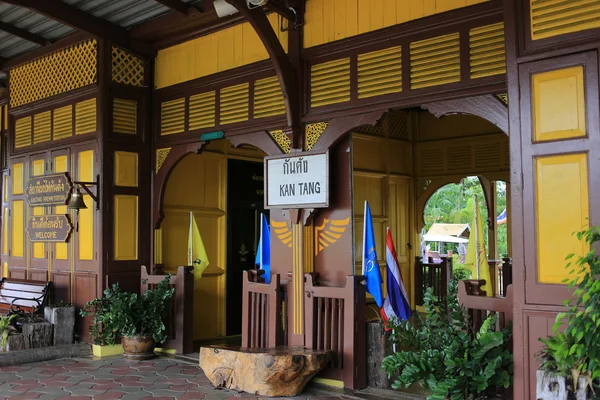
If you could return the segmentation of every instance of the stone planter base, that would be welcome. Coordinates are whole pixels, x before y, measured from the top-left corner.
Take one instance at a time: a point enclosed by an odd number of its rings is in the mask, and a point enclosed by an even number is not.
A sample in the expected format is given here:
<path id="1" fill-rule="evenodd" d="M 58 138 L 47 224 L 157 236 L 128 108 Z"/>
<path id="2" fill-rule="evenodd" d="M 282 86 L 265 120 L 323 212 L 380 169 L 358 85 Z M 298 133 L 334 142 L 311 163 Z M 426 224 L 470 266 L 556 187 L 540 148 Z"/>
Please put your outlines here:
<path id="1" fill-rule="evenodd" d="M 563 377 L 547 371 L 541 371 L 539 369 L 536 373 L 536 400 L 586 400 L 591 398 L 585 386 L 585 378 L 579 378 L 578 389 L 575 393 L 573 390 L 573 385 L 570 379 L 568 380 Z"/>
<path id="2" fill-rule="evenodd" d="M 54 334 L 53 345 L 65 345 L 73 343 L 75 320 L 75 309 L 72 307 L 48 307 L 44 308 L 44 319 L 54 325 Z"/>
<path id="3" fill-rule="evenodd" d="M 22 332 L 25 342 L 25 348 L 28 349 L 45 347 L 52 346 L 53 342 L 53 335 L 54 329 L 52 324 L 48 322 L 37 322 L 33 323 L 22 323 Z"/>
<path id="4" fill-rule="evenodd" d="M 23 334 L 19 333 L 12 333 L 7 339 L 5 346 L 5 348 L 1 350 L 4 351 L 11 351 L 24 350 L 25 348 L 25 342 Z"/>

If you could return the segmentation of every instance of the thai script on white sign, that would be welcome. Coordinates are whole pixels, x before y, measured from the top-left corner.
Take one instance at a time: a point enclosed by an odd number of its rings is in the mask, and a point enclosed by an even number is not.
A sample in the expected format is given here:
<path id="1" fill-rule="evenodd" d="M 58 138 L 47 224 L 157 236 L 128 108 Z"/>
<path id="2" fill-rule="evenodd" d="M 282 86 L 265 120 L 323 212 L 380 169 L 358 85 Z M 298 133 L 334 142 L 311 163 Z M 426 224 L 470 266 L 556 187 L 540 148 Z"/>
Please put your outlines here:
<path id="1" fill-rule="evenodd" d="M 306 154 L 281 158 L 266 159 L 266 187 L 265 204 L 267 208 L 301 208 L 305 206 L 318 207 L 327 207 L 329 198 L 328 175 L 328 153 L 310 155 Z"/>

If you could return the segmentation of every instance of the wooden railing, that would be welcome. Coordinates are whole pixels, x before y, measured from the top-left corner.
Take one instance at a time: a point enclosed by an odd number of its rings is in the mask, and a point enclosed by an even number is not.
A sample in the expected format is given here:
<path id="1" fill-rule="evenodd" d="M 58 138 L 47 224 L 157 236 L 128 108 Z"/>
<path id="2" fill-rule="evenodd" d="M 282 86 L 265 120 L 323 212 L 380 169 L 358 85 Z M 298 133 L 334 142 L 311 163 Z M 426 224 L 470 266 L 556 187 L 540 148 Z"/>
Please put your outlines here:
<path id="1" fill-rule="evenodd" d="M 512 284 L 512 260 L 509 258 L 504 258 L 501 260 L 489 260 L 488 263 L 490 271 L 490 277 L 495 277 L 493 284 L 493 291 L 495 296 L 504 296 L 508 285 Z"/>
<path id="2" fill-rule="evenodd" d="M 478 331 L 482 324 L 488 316 L 495 313 L 498 314 L 498 328 L 503 329 L 507 324 L 513 320 L 513 294 L 512 285 L 508 285 L 506 289 L 506 296 L 502 297 L 488 297 L 479 292 L 478 289 L 485 284 L 484 280 L 459 281 L 458 292 L 459 303 L 467 309 L 474 331 Z"/>
<path id="3" fill-rule="evenodd" d="M 175 293 L 170 306 L 170 310 L 164 321 L 167 331 L 167 341 L 161 345 L 167 348 L 173 348 L 179 354 L 193 353 L 193 296 L 194 284 L 193 267 L 180 266 L 177 271 L 177 275 L 171 275 L 170 282 L 171 286 L 175 288 Z M 166 278 L 169 275 L 149 275 L 145 266 L 141 266 L 140 294 L 144 293 Z"/>
<path id="4" fill-rule="evenodd" d="M 424 304 L 424 296 L 427 289 L 431 287 L 435 296 L 441 301 L 447 294 L 448 283 L 452 278 L 452 260 L 450 257 L 442 256 L 442 263 L 433 263 L 433 260 L 430 258 L 428 263 L 424 263 L 422 257 L 416 257 L 415 289 L 416 287 L 415 299 L 416 305 L 420 306 Z"/>
<path id="5" fill-rule="evenodd" d="M 284 344 L 283 343 L 282 292 L 282 287 L 279 274 L 272 275 L 270 284 L 261 283 L 258 275 L 254 272 L 251 277 L 247 271 L 243 271 L 242 328 L 242 347 L 249 348 L 269 348 Z"/>
<path id="6" fill-rule="evenodd" d="M 329 378 L 344 381 L 344 387 L 352 389 L 362 388 L 366 386 L 366 332 L 365 307 L 365 289 L 363 276 L 348 276 L 344 287 L 321 286 L 314 283 L 312 274 L 305 274 L 305 346 L 309 349 L 333 352 L 333 358 L 323 375 Z"/>

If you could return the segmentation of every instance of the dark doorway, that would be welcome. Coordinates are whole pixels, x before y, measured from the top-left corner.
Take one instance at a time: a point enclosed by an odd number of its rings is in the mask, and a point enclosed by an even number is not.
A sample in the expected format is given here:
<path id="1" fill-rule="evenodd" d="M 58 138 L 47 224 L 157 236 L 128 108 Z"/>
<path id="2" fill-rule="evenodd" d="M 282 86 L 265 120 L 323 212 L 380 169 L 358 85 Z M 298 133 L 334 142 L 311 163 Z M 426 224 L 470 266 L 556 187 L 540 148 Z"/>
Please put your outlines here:
<path id="1" fill-rule="evenodd" d="M 260 232 L 260 213 L 265 212 L 263 207 L 264 171 L 262 163 L 229 159 L 228 164 L 228 219 L 227 223 L 228 229 L 226 289 L 227 312 L 226 317 L 226 332 L 228 336 L 241 334 L 242 302 L 242 271 L 255 268 L 254 264 Z"/>

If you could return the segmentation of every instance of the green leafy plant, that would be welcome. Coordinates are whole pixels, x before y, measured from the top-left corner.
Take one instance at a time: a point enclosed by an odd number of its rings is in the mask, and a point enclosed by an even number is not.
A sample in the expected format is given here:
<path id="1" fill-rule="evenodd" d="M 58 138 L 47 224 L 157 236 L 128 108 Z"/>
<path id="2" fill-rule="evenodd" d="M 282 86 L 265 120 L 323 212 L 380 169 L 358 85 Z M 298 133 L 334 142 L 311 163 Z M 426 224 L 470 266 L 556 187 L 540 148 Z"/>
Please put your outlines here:
<path id="1" fill-rule="evenodd" d="M 0 347 L 3 351 L 5 349 L 6 343 L 11 331 L 13 330 L 12 324 L 12 320 L 16 318 L 17 316 L 18 315 L 14 314 L 9 316 L 3 317 L 5 316 L 0 316 L 0 331 L 2 339 L 1 340 Z"/>
<path id="2" fill-rule="evenodd" d="M 600 279 L 600 256 L 598 252 L 598 247 L 600 243 L 600 228 L 596 226 L 576 233 L 578 239 L 585 242 L 590 249 L 588 253 L 575 259 L 575 254 L 569 254 L 566 259 L 570 261 L 567 266 L 574 278 L 562 281 L 569 284 L 570 291 L 576 288 L 573 293 L 574 299 L 565 301 L 567 311 L 559 314 L 553 327 L 554 335 L 540 339 L 544 344 L 544 348 L 536 355 L 541 363 L 540 369 L 550 371 L 572 380 L 573 387 L 576 391 L 579 377 L 585 377 L 586 385 L 592 387 L 600 385 Z M 564 326 L 564 333 L 559 331 Z"/>
<path id="3" fill-rule="evenodd" d="M 390 377 L 396 376 L 392 388 L 408 387 L 416 383 L 420 383 L 432 392 L 427 400 L 464 399 L 475 399 L 486 393 L 502 388 L 507 388 L 512 384 L 513 366 L 513 357 L 507 345 L 511 335 L 510 328 L 500 331 L 494 331 L 497 316 L 488 317 L 478 331 L 474 332 L 469 322 L 466 309 L 458 303 L 457 281 L 451 281 L 448 295 L 443 301 L 438 302 L 431 289 L 427 290 L 424 301 L 425 319 L 417 315 L 414 324 L 407 321 L 392 323 L 393 328 L 391 339 L 396 345 L 401 346 L 402 350 L 384 358 L 383 367 Z"/>
<path id="4" fill-rule="evenodd" d="M 90 327 L 90 333 L 96 345 L 114 345 L 116 340 L 119 336 L 132 337 L 138 335 L 151 335 L 157 344 L 163 343 L 166 339 L 166 328 L 163 322 L 163 317 L 168 314 L 169 303 L 174 293 L 174 288 L 170 288 L 170 274 L 152 289 L 139 296 L 135 293 L 123 292 L 117 283 L 104 291 L 104 297 L 95 299 L 87 303 L 80 312 L 81 317 L 93 316 L 93 323 Z"/>

